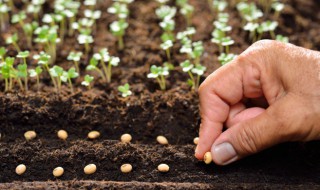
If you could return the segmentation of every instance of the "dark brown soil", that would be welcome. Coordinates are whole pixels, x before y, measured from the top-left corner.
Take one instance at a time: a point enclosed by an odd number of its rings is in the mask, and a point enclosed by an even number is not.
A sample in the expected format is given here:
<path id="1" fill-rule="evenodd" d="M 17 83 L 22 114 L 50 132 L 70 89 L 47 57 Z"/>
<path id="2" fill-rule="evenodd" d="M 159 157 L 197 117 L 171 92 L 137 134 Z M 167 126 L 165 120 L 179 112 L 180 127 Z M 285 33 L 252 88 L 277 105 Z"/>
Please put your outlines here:
<path id="1" fill-rule="evenodd" d="M 37 94 L 35 81 L 31 81 L 29 93 L 15 91 L 0 94 L 0 184 L 0 189 L 46 189 L 50 188 L 119 189 L 285 189 L 320 189 L 320 142 L 313 142 L 304 144 L 296 143 L 284 144 L 250 157 L 226 167 L 219 167 L 213 164 L 208 166 L 193 157 L 194 150 L 193 139 L 197 134 L 199 119 L 197 94 L 190 91 L 185 82 L 187 78 L 177 67 L 168 78 L 168 90 L 164 92 L 159 91 L 156 82 L 146 78 L 150 65 L 155 64 L 159 65 L 166 61 L 165 53 L 159 48 L 161 31 L 154 11 L 158 4 L 153 0 L 136 0 L 130 7 L 129 27 L 125 39 L 126 48 L 122 51 L 117 51 L 116 40 L 108 30 L 108 25 L 116 18 L 105 11 L 112 1 L 107 0 L 97 6 L 103 12 L 102 17 L 98 22 L 92 54 L 102 48 L 107 47 L 112 55 L 120 56 L 121 60 L 119 67 L 114 68 L 112 83 L 106 84 L 99 80 L 95 82 L 93 90 L 88 91 L 80 85 L 81 79 L 75 81 L 76 93 L 71 95 L 66 85 L 61 94 L 55 93 L 48 77 L 42 78 L 41 92 Z M 287 6 L 278 20 L 280 26 L 276 32 L 288 36 L 291 42 L 297 45 L 320 51 L 320 3 L 316 0 L 284 0 Z M 205 45 L 205 52 L 201 61 L 208 69 L 206 76 L 218 68 L 218 48 L 210 42 L 211 37 L 213 16 L 205 0 L 190 0 L 197 10 L 192 21 L 197 30 L 194 41 L 203 40 Z M 239 54 L 251 44 L 246 33 L 242 31 L 240 18 L 235 8 L 228 8 L 233 28 L 232 37 L 237 43 L 231 47 L 231 52 Z M 70 50 L 80 50 L 84 48 L 78 45 L 75 37 L 66 37 L 63 48 L 59 46 L 57 64 L 69 69 L 72 63 L 65 61 Z M 116 87 L 127 82 L 131 84 L 134 95 L 126 99 L 120 97 Z M 172 55 L 174 64 L 178 66 L 186 57 L 179 53 L 179 44 L 175 44 Z M 88 176 L 83 173 L 83 166 L 93 162 L 99 167 L 95 174 Z M 39 136 L 35 141 L 25 142 L 23 135 L 26 130 L 35 130 Z M 122 144 L 117 141 L 123 133 L 130 133 L 133 137 L 133 144 Z M 52 170 L 59 165 L 65 168 L 65 173 L 59 180 L 52 177 Z M 167 137 L 171 145 L 167 146 L 156 145 L 155 137 L 162 134 Z M 101 132 L 101 137 L 93 142 L 85 138 L 90 130 L 97 130 Z M 7 32 L 0 34 L 0 46 L 4 46 L 4 37 L 9 33 L 17 30 L 22 37 L 21 29 L 17 26 L 8 28 Z M 132 173 L 122 174 L 118 168 L 124 163 L 131 163 L 134 169 Z M 68 131 L 69 137 L 66 142 L 57 139 L 56 133 L 60 128 Z M 15 167 L 22 162 L 27 166 L 27 172 L 21 176 L 14 174 Z M 175 19 L 177 24 L 176 32 L 184 30 L 186 26 L 184 18 L 178 15 Z M 157 171 L 156 166 L 161 163 L 167 163 L 170 167 L 170 172 L 164 174 Z M 82 75 L 85 75 L 86 57 L 81 63 Z M 29 50 L 33 53 L 42 49 L 38 45 Z M 12 46 L 8 55 L 17 55 Z M 51 5 L 47 3 L 46 12 L 52 11 Z M 271 13 L 267 18 L 273 19 Z M 24 47 L 23 40 L 19 46 Z M 3 82 L 0 86 L 3 90 Z"/>

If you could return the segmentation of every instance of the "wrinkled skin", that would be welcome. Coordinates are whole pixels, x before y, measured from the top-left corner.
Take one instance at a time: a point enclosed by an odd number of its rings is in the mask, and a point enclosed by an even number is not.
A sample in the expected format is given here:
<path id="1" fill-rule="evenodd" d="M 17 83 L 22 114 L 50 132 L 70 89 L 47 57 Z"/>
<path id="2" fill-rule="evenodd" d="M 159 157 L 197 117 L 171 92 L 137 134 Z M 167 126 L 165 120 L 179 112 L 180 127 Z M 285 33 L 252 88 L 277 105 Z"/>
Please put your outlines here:
<path id="1" fill-rule="evenodd" d="M 214 162 L 219 165 L 225 165 L 272 146 L 283 142 L 292 141 L 308 141 L 320 139 L 320 53 L 292 45 L 270 40 L 263 40 L 255 43 L 233 61 L 214 72 L 202 83 L 199 89 L 201 122 L 199 136 L 199 143 L 196 149 L 195 156 L 201 160 L 206 152 L 211 151 Z M 251 106 L 247 108 L 246 103 L 250 100 Z M 222 130 L 226 127 L 225 131 Z"/>

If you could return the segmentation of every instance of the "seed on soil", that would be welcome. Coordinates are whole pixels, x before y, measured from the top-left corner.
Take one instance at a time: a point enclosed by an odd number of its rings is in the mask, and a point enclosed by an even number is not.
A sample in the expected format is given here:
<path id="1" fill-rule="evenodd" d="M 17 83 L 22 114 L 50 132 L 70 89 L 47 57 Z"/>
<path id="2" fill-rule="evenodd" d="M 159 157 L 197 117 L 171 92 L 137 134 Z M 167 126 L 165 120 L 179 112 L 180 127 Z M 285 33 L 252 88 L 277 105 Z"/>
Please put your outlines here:
<path id="1" fill-rule="evenodd" d="M 196 139 L 195 137 L 193 141 L 195 145 L 198 145 L 199 139 L 199 137 L 196 137 Z"/>
<path id="2" fill-rule="evenodd" d="M 204 156 L 204 161 L 206 164 L 210 164 L 212 161 L 212 157 L 211 152 L 206 152 Z"/>
<path id="3" fill-rule="evenodd" d="M 66 140 L 68 137 L 68 133 L 64 130 L 59 130 L 57 133 L 58 138 L 63 139 L 61 140 Z"/>
<path id="4" fill-rule="evenodd" d="M 99 137 L 100 136 L 100 132 L 96 131 L 92 131 L 88 133 L 88 138 L 91 139 L 95 139 Z"/>
<path id="5" fill-rule="evenodd" d="M 121 172 L 126 173 L 128 173 L 132 171 L 132 165 L 130 164 L 123 164 L 120 168 Z"/>
<path id="6" fill-rule="evenodd" d="M 132 136 L 129 134 L 123 134 L 121 137 L 121 142 L 125 143 L 129 143 L 132 139 Z"/>
<path id="7" fill-rule="evenodd" d="M 90 164 L 86 166 L 85 165 L 84 172 L 84 173 L 89 175 L 90 174 L 91 174 L 95 173 L 97 168 L 95 164 Z"/>
<path id="8" fill-rule="evenodd" d="M 160 144 L 165 145 L 169 144 L 169 143 L 166 137 L 162 136 L 158 136 L 157 138 L 157 142 Z"/>
<path id="9" fill-rule="evenodd" d="M 167 164 L 161 164 L 158 166 L 158 170 L 161 172 L 168 172 L 170 168 L 169 167 Z"/>
<path id="10" fill-rule="evenodd" d="M 26 169 L 26 166 L 23 164 L 21 164 L 17 166 L 15 171 L 17 171 L 15 172 L 19 175 L 23 175 L 21 174 L 25 173 Z"/>
<path id="11" fill-rule="evenodd" d="M 63 175 L 64 171 L 65 170 L 61 167 L 57 167 L 53 170 L 53 174 L 55 177 L 59 177 Z"/>
<path id="12" fill-rule="evenodd" d="M 33 139 L 37 137 L 35 136 L 37 136 L 35 131 L 28 131 L 24 133 L 24 136 L 27 141 L 28 139 L 28 141 Z"/>

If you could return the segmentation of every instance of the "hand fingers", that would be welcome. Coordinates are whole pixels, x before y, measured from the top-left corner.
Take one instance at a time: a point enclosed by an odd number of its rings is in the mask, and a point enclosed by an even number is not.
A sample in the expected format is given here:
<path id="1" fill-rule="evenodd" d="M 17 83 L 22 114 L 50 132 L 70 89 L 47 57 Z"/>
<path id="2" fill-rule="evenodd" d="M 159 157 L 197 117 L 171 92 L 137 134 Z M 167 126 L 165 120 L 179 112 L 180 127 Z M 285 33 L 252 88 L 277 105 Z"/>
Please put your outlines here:
<path id="1" fill-rule="evenodd" d="M 261 112 L 260 115 L 248 120 L 245 120 L 228 129 L 217 138 L 213 145 L 211 150 L 214 162 L 219 165 L 225 165 L 247 156 L 258 152 L 279 143 L 287 141 L 306 140 L 315 139 L 317 136 L 320 137 L 319 131 L 316 131 L 312 122 L 306 121 L 302 118 L 311 117 L 307 110 L 302 111 L 296 108 L 300 108 L 304 107 L 295 102 L 299 101 L 287 95 L 275 103 L 266 110 Z M 291 114 L 287 114 L 289 110 Z M 306 127 L 300 127 L 304 125 Z"/>

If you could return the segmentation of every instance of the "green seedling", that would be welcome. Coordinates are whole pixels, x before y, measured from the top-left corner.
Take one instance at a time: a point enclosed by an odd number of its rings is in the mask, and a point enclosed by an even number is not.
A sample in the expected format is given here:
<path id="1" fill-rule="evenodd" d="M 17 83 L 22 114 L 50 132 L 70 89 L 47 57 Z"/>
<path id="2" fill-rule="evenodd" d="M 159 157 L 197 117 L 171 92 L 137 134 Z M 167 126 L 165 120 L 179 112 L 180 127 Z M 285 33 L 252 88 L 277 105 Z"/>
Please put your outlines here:
<path id="1" fill-rule="evenodd" d="M 189 77 L 190 77 L 187 82 L 191 87 L 193 90 L 197 90 L 199 86 L 201 77 L 204 73 L 206 69 L 207 68 L 203 66 L 199 64 L 200 65 L 195 66 L 188 60 L 187 60 L 183 62 L 179 65 L 182 67 L 183 72 L 184 72 L 188 73 Z M 194 76 L 195 75 L 197 76 Z"/>
<path id="2" fill-rule="evenodd" d="M 259 41 L 261 39 L 264 32 L 269 32 L 272 39 L 275 39 L 276 38 L 275 33 L 276 32 L 274 32 L 278 25 L 278 22 L 274 21 L 268 21 L 270 20 L 266 21 L 260 24 L 260 25 L 257 29 L 258 35 L 259 33 L 258 38 Z"/>
<path id="3" fill-rule="evenodd" d="M 129 14 L 129 11 L 126 4 L 121 3 L 117 2 L 114 2 L 112 6 L 107 9 L 108 13 L 114 14 L 118 16 L 118 18 L 123 20 L 127 18 Z"/>
<path id="4" fill-rule="evenodd" d="M 199 42 L 194 42 L 192 43 L 193 49 L 192 48 L 191 56 L 194 60 L 194 65 L 196 66 L 200 65 L 200 59 L 203 54 L 204 50 L 203 43 L 202 41 L 197 41 Z"/>
<path id="5" fill-rule="evenodd" d="M 84 80 L 84 82 L 83 80 L 81 84 L 84 86 L 85 86 L 90 90 L 92 86 L 91 85 L 91 84 L 94 79 L 94 77 L 89 75 L 85 75 Z"/>
<path id="6" fill-rule="evenodd" d="M 105 48 L 104 48 L 100 50 L 99 53 L 94 54 L 95 59 L 99 60 L 101 65 L 104 72 L 104 74 L 106 78 L 106 82 L 111 82 L 112 72 L 112 67 L 114 66 L 118 66 L 120 59 L 117 57 L 110 56 L 108 50 Z M 108 63 L 108 67 L 106 64 L 104 63 Z"/>
<path id="7" fill-rule="evenodd" d="M 88 55 L 91 49 L 90 46 L 90 44 L 94 42 L 94 40 L 92 36 L 90 35 L 84 34 L 80 34 L 77 39 L 79 44 L 84 44 L 85 48 L 85 54 Z"/>
<path id="8" fill-rule="evenodd" d="M 45 2 L 45 0 L 32 0 L 30 4 L 27 5 L 27 13 L 28 13 L 32 14 L 34 19 L 37 21 L 39 20 L 39 16 L 37 15 L 40 15 L 42 11 L 42 7 Z"/>
<path id="9" fill-rule="evenodd" d="M 177 9 L 175 7 L 171 7 L 167 5 L 162 5 L 162 6 L 156 9 L 156 14 L 158 17 L 160 19 L 164 21 L 165 20 L 169 20 L 173 19 L 173 18 L 176 14 Z"/>
<path id="10" fill-rule="evenodd" d="M 5 60 L 5 56 L 6 52 L 7 52 L 5 47 L 1 47 L 0 50 L 0 64 L 1 62 L 1 61 Z"/>
<path id="11" fill-rule="evenodd" d="M 88 9 L 84 11 L 84 13 L 85 17 L 93 21 L 94 31 L 97 29 L 95 29 L 96 27 L 96 20 L 100 19 L 101 15 L 101 11 L 99 10 L 94 11 L 92 10 L 91 10 Z"/>
<path id="12" fill-rule="evenodd" d="M 51 58 L 52 57 L 48 54 L 42 51 L 42 52 L 39 53 L 41 54 L 37 54 L 33 56 L 33 60 L 34 59 L 38 61 L 37 64 L 40 66 L 44 67 L 44 68 L 49 74 L 53 84 L 56 89 L 57 87 L 57 86 L 56 82 L 51 74 L 49 66 Z"/>
<path id="13" fill-rule="evenodd" d="M 274 2 L 271 6 L 275 13 L 274 14 L 276 19 L 280 17 L 279 16 L 282 10 L 284 9 L 285 5 L 282 3 L 278 2 Z"/>
<path id="14" fill-rule="evenodd" d="M 289 42 L 289 38 L 282 35 L 276 35 L 276 40 L 284 43 L 288 43 Z"/>
<path id="15" fill-rule="evenodd" d="M 173 42 L 170 40 L 168 40 L 166 41 L 159 46 L 166 52 L 166 55 L 169 62 L 171 62 L 171 58 L 170 49 L 173 45 Z"/>
<path id="16" fill-rule="evenodd" d="M 236 58 L 238 56 L 234 54 L 230 54 L 222 53 L 218 58 L 219 61 L 221 65 L 224 65 L 230 62 Z"/>
<path id="17" fill-rule="evenodd" d="M 213 37 L 211 41 L 214 43 L 216 43 L 219 47 L 219 49 L 220 53 L 224 52 L 224 48 L 226 53 L 229 53 L 229 46 L 233 44 L 234 44 L 234 40 L 230 39 L 232 38 L 228 36 L 226 36 L 225 32 L 218 29 L 215 29 L 212 34 Z"/>
<path id="18" fill-rule="evenodd" d="M 60 41 L 60 38 L 58 38 L 58 34 L 57 32 L 58 26 L 55 25 L 50 27 L 48 25 L 44 25 L 35 29 L 34 34 L 36 34 L 37 35 L 34 41 L 37 43 L 43 44 L 45 49 L 45 52 L 49 52 L 47 53 L 51 56 L 50 63 L 50 64 L 55 62 L 56 58 L 56 49 L 57 43 L 61 42 Z"/>
<path id="19" fill-rule="evenodd" d="M 128 27 L 128 23 L 124 20 L 118 20 L 120 21 L 115 21 L 111 23 L 110 28 L 111 31 L 113 35 L 117 37 L 118 39 L 118 48 L 119 50 L 123 50 L 124 46 L 123 37 L 125 33 L 126 28 Z"/>
<path id="20" fill-rule="evenodd" d="M 90 60 L 89 64 L 86 68 L 86 70 L 90 71 L 94 71 L 98 72 L 100 76 L 101 76 L 104 81 L 106 81 L 107 80 L 103 72 L 99 69 L 98 64 L 99 63 L 97 59 L 94 57 L 93 56 Z"/>
<path id="21" fill-rule="evenodd" d="M 12 44 L 18 53 L 19 52 L 21 51 L 21 50 L 18 44 L 18 38 L 19 40 L 18 35 L 19 34 L 15 33 L 14 34 L 6 38 L 6 44 Z"/>
<path id="22" fill-rule="evenodd" d="M 166 81 L 165 76 L 168 76 L 169 74 L 169 70 L 168 68 L 164 66 L 164 67 L 153 65 L 150 68 L 150 73 L 146 76 L 149 78 L 155 78 L 157 81 L 159 85 L 161 90 L 166 90 Z"/>
<path id="23" fill-rule="evenodd" d="M 168 0 L 157 0 L 158 3 L 162 6 L 170 1 Z"/>
<path id="24" fill-rule="evenodd" d="M 90 19 L 86 18 L 83 18 L 81 19 L 77 22 L 72 23 L 72 27 L 74 30 L 78 30 L 80 34 L 87 35 L 91 35 L 92 31 L 92 26 L 94 25 L 94 21 Z"/>
<path id="25" fill-rule="evenodd" d="M 180 10 L 180 12 L 183 16 L 184 15 L 185 18 L 187 23 L 187 26 L 191 26 L 192 22 L 193 21 L 191 21 L 194 10 L 194 7 L 193 6 L 189 4 L 186 4 L 182 6 Z"/>
<path id="26" fill-rule="evenodd" d="M 35 22 L 35 21 L 31 23 L 27 23 L 23 25 L 23 29 L 25 33 L 27 41 L 27 44 L 30 49 L 32 46 L 33 34 L 35 29 L 39 26 L 38 22 Z"/>
<path id="27" fill-rule="evenodd" d="M 37 91 L 41 90 L 40 89 L 40 76 L 43 71 L 41 67 L 42 66 L 38 66 L 34 69 L 30 69 L 28 70 L 29 74 L 29 76 L 33 78 L 34 77 L 36 77 L 37 85 Z"/>
<path id="28" fill-rule="evenodd" d="M 62 77 L 64 73 L 64 69 L 62 67 L 55 65 L 53 67 L 49 69 L 50 74 L 53 78 L 55 80 L 55 84 L 57 84 L 56 87 L 57 92 L 60 93 L 61 87 L 61 79 L 64 77 Z"/>
<path id="29" fill-rule="evenodd" d="M 8 25 L 9 21 L 9 15 L 10 7 L 5 3 L 0 1 L 0 27 L 1 31 L 5 31 Z"/>
<path id="30" fill-rule="evenodd" d="M 237 4 L 237 8 L 240 13 L 240 14 L 244 20 L 244 21 L 249 22 L 257 23 L 258 19 L 262 17 L 263 15 L 262 11 L 258 9 L 255 3 L 254 3 L 241 2 Z M 243 25 L 245 24 L 244 22 Z"/>
<path id="31" fill-rule="evenodd" d="M 130 86 L 127 82 L 125 85 L 121 86 L 118 87 L 118 91 L 122 94 L 122 98 L 123 96 L 124 98 L 129 96 L 132 95 L 132 91 L 130 91 Z"/>
<path id="32" fill-rule="evenodd" d="M 257 41 L 257 29 L 259 28 L 259 24 L 257 23 L 248 22 L 243 28 L 245 31 L 249 31 L 250 32 L 249 36 L 251 40 L 252 38 L 253 42 Z"/>
<path id="33" fill-rule="evenodd" d="M 80 73 L 79 64 L 79 60 L 80 62 L 81 56 L 84 54 L 81 52 L 77 52 L 71 51 L 73 52 L 70 52 L 67 58 L 67 60 L 72 61 L 73 61 L 77 72 Z"/>
<path id="34" fill-rule="evenodd" d="M 61 75 L 60 77 L 61 81 L 66 82 L 70 83 L 69 84 L 70 90 L 71 88 L 71 93 L 74 93 L 72 82 L 72 79 L 74 79 L 78 77 L 79 75 L 78 71 L 77 73 L 74 67 L 71 68 L 67 71 L 63 71 L 62 77 Z"/>
<path id="35" fill-rule="evenodd" d="M 212 5 L 213 9 L 216 14 L 218 14 L 222 12 L 227 8 L 228 4 L 226 1 L 222 0 L 213 0 Z"/>
<path id="36" fill-rule="evenodd" d="M 25 90 L 26 92 L 28 89 L 28 77 L 27 66 L 27 62 L 26 60 L 30 53 L 28 52 L 30 51 L 25 51 L 23 52 L 19 52 L 17 56 L 17 58 L 21 58 L 23 61 L 23 63 L 18 65 L 18 77 L 23 78 L 24 78 Z"/>

